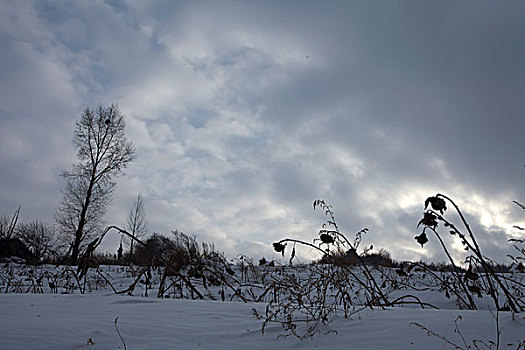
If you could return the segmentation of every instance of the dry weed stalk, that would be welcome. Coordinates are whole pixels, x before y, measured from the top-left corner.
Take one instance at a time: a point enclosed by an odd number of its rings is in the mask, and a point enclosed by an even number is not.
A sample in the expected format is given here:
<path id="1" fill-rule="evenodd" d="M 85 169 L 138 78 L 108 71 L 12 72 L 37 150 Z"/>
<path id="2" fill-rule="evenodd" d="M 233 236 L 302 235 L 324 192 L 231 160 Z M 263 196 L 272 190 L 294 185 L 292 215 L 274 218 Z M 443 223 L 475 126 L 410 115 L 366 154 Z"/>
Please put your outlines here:
<path id="1" fill-rule="evenodd" d="M 516 313 L 525 310 L 525 303 L 523 299 L 511 293 L 509 288 L 517 287 L 520 282 L 505 277 L 495 271 L 493 262 L 483 254 L 474 234 L 460 209 L 453 200 L 442 194 L 438 194 L 425 200 L 425 213 L 417 226 L 424 226 L 422 233 L 414 238 L 423 246 L 429 241 L 425 231 L 430 230 L 437 237 L 453 268 L 454 292 L 463 303 L 470 309 L 478 309 L 473 297 L 473 293 L 480 297 L 485 294 L 490 296 L 497 310 L 509 310 Z M 465 261 L 469 265 L 467 273 L 462 273 L 451 255 L 438 230 L 439 222 L 449 230 L 449 234 L 458 237 L 465 250 L 472 252 Z M 462 231 L 448 219 L 444 215 L 447 209 L 447 202 L 453 206 L 463 226 Z M 504 306 L 500 305 L 499 294 L 503 294 Z"/>
<path id="2" fill-rule="evenodd" d="M 281 324 L 285 332 L 281 336 L 293 335 L 302 339 L 311 337 L 320 332 L 321 326 L 329 324 L 333 315 L 340 312 L 346 318 L 354 314 L 359 307 L 380 308 L 406 303 L 415 303 L 425 306 L 418 298 L 409 295 L 390 301 L 376 279 L 382 275 L 375 275 L 362 258 L 372 249 L 365 249 L 361 255 L 357 252 L 363 235 L 369 230 L 365 228 L 358 232 L 352 242 L 341 232 L 336 222 L 332 208 L 321 199 L 313 202 L 314 209 L 319 208 L 323 210 L 328 219 L 312 243 L 290 238 L 283 239 L 273 244 L 274 250 L 284 256 L 287 245 L 292 245 L 290 257 L 290 267 L 283 267 L 278 273 L 271 276 L 271 290 L 264 292 L 273 295 L 263 314 L 253 309 L 254 316 L 263 320 L 262 331 L 271 323 Z M 292 266 L 296 250 L 296 245 L 302 245 L 313 249 L 322 255 L 321 263 L 304 266 Z M 349 256 L 356 261 L 355 265 L 349 264 L 347 258 Z M 415 300 L 405 300 L 410 298 Z"/>
<path id="3" fill-rule="evenodd" d="M 161 252 L 154 251 L 145 243 L 125 230 L 115 226 L 109 226 L 101 235 L 91 242 L 81 256 L 78 270 L 80 275 L 77 282 L 86 275 L 89 268 L 96 267 L 87 263 L 95 261 L 92 257 L 95 250 L 100 244 L 107 233 L 111 230 L 115 230 L 135 241 L 146 249 L 152 255 L 152 260 L 149 266 L 141 271 L 131 285 L 126 289 L 118 292 L 112 287 L 117 294 L 127 293 L 131 295 L 137 283 L 142 282 L 145 287 L 145 297 L 149 286 L 153 283 L 151 270 L 156 266 L 161 266 L 157 294 L 157 298 L 169 297 L 170 293 L 183 297 L 183 289 L 187 290 L 191 299 L 203 299 L 208 298 L 216 301 L 219 296 L 224 302 L 227 294 L 231 295 L 230 301 L 235 297 L 244 302 L 255 300 L 246 296 L 244 290 L 249 287 L 259 287 L 255 284 L 248 282 L 248 274 L 244 271 L 240 281 L 235 276 L 235 272 L 224 256 L 216 251 L 212 244 L 203 243 L 199 245 L 195 238 L 174 230 L 171 245 L 166 246 Z M 105 276 L 101 275 L 102 279 L 111 284 Z M 249 289 L 253 297 L 257 297 L 251 288 Z M 215 291 L 220 287 L 218 295 Z"/>
<path id="4" fill-rule="evenodd" d="M 117 332 L 123 345 L 124 349 L 125 350 L 127 350 L 126 344 L 124 338 L 121 333 L 117 325 L 118 317 L 116 317 L 114 321 L 114 325 Z"/>
<path id="5" fill-rule="evenodd" d="M 478 339 L 474 339 L 469 342 L 459 326 L 459 322 L 463 319 L 459 314 L 453 323 L 455 324 L 454 331 L 459 337 L 462 343 L 452 341 L 448 338 L 440 334 L 417 322 L 410 323 L 410 326 L 415 326 L 425 331 L 428 336 L 432 336 L 441 339 L 444 343 L 449 345 L 458 350 L 468 350 L 474 348 L 478 350 L 484 349 L 493 350 L 498 350 L 502 347 L 501 338 L 502 331 L 500 323 L 500 312 L 496 310 L 496 314 L 492 314 L 496 331 L 496 339 L 487 341 Z M 510 343 L 506 343 L 507 347 L 512 347 L 516 350 L 525 350 L 525 339 Z"/>

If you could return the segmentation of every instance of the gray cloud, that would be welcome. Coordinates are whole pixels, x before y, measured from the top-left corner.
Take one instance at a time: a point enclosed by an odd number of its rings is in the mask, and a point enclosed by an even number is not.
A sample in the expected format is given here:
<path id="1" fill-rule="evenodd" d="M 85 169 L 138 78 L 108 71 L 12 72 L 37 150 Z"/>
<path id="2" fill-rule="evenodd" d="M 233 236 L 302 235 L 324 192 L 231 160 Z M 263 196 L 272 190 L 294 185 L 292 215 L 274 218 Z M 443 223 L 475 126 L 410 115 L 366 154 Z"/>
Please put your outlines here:
<path id="1" fill-rule="evenodd" d="M 398 259 L 446 259 L 435 243 L 421 249 L 413 239 L 425 198 L 440 191 L 451 195 L 465 211 L 488 253 L 503 261 L 512 224 L 524 221 L 522 213 L 511 201 L 525 198 L 523 142 L 525 77 L 522 10 L 522 2 L 464 4 L 453 2 L 330 2 L 264 2 L 242 3 L 226 1 L 211 3 L 157 1 L 146 5 L 140 1 L 83 1 L 67 4 L 45 1 L 16 3 L 2 2 L 0 13 L 0 92 L 0 164 L 0 214 L 8 215 L 21 203 L 23 219 L 50 219 L 60 195 L 59 171 L 75 161 L 70 140 L 75 120 L 86 106 L 118 102 L 127 117 L 127 134 L 137 147 L 137 160 L 121 180 L 105 221 L 121 225 L 134 198 L 142 190 L 152 231 L 167 232 L 176 228 L 214 242 L 231 257 L 241 253 L 272 258 L 271 241 L 287 236 L 311 240 L 324 220 L 323 213 L 312 211 L 311 202 L 320 197 L 333 204 L 340 226 L 351 235 L 364 227 L 371 228 L 363 243 L 386 248 Z M 107 249 L 113 249 L 118 237 L 108 238 Z M 302 257 L 315 256 L 306 249 Z"/>

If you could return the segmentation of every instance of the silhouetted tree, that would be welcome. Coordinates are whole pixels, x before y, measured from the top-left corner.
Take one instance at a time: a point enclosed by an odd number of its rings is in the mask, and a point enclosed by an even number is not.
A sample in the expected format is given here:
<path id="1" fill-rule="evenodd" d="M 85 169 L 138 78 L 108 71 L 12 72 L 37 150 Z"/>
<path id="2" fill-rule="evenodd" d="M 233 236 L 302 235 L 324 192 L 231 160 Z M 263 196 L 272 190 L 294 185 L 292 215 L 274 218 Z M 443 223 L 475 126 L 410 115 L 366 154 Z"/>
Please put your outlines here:
<path id="1" fill-rule="evenodd" d="M 136 238 L 140 238 L 144 236 L 147 232 L 147 222 L 145 212 L 144 204 L 141 192 L 137 197 L 136 201 L 134 202 L 129 214 L 127 221 L 126 227 L 129 232 L 132 236 Z M 133 239 L 130 240 L 129 263 L 130 265 L 133 260 L 133 255 L 134 241 Z"/>
<path id="2" fill-rule="evenodd" d="M 59 226 L 69 239 L 70 249 L 70 263 L 75 265 L 83 242 L 95 232 L 100 226 L 116 185 L 115 179 L 117 175 L 121 174 L 135 156 L 133 144 L 124 136 L 125 122 L 124 117 L 116 104 L 106 107 L 100 106 L 95 109 L 87 108 L 76 123 L 73 139 L 78 161 L 73 167 L 71 171 L 62 171 L 61 176 L 66 180 L 62 199 L 57 209 L 56 220 Z"/>
<path id="3" fill-rule="evenodd" d="M 36 220 L 29 223 L 20 223 L 17 230 L 17 236 L 24 242 L 26 246 L 31 252 L 35 262 L 39 262 L 43 259 L 47 257 L 54 247 L 56 243 L 56 236 L 54 227 L 40 221 Z"/>

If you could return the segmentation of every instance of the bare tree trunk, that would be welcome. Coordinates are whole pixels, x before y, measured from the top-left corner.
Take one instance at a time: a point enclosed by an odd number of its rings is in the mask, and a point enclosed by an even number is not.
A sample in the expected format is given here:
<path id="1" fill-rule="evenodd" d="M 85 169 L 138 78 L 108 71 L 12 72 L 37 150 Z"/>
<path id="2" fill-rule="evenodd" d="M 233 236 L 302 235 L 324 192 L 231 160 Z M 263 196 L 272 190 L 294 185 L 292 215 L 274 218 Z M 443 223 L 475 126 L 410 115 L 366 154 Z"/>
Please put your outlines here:
<path id="1" fill-rule="evenodd" d="M 84 227 L 86 222 L 86 218 L 87 212 L 90 202 L 94 180 L 92 175 L 90 182 L 90 184 L 87 191 L 86 196 L 85 202 L 82 208 L 78 226 L 75 233 L 75 238 L 73 246 L 72 253 L 70 259 L 70 264 L 74 266 L 77 262 L 80 249 L 80 245 L 82 241 L 82 237 L 84 232 Z"/>
<path id="2" fill-rule="evenodd" d="M 129 261 L 129 265 L 132 265 L 132 261 L 133 251 L 134 240 L 132 238 L 130 246 Z"/>

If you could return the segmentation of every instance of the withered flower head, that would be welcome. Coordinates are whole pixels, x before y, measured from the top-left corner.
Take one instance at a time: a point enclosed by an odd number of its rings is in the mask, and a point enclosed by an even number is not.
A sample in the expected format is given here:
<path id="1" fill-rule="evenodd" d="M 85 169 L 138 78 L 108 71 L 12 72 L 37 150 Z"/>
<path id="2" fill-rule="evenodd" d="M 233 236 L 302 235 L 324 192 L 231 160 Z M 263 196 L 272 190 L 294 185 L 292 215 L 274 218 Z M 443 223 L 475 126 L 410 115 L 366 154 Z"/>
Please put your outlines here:
<path id="1" fill-rule="evenodd" d="M 476 281 L 479 277 L 478 274 L 472 271 L 472 265 L 469 265 L 469 267 L 466 273 L 465 274 L 465 279 L 468 279 L 472 281 Z"/>
<path id="2" fill-rule="evenodd" d="M 405 272 L 401 267 L 400 269 L 396 269 L 395 271 L 397 275 L 398 274 L 401 277 L 406 277 L 408 276 L 407 272 Z"/>
<path id="3" fill-rule="evenodd" d="M 468 288 L 469 291 L 476 294 L 480 298 L 482 298 L 481 288 L 479 286 L 473 285 L 469 285 Z"/>
<path id="4" fill-rule="evenodd" d="M 329 244 L 331 244 L 335 242 L 334 237 L 326 233 L 324 233 L 320 235 L 320 240 L 321 238 L 322 243 Z"/>
<path id="5" fill-rule="evenodd" d="M 471 271 L 467 271 L 465 274 L 465 278 L 470 280 L 472 281 L 476 281 L 479 277 L 477 273 Z"/>
<path id="6" fill-rule="evenodd" d="M 415 237 L 416 241 L 423 247 L 424 244 L 428 242 L 428 239 L 425 232 L 422 232 L 420 235 L 416 236 Z"/>
<path id="7" fill-rule="evenodd" d="M 425 204 L 425 208 L 426 210 L 429 204 L 430 204 L 432 208 L 433 209 L 440 212 L 442 215 L 446 209 L 446 204 L 445 200 L 439 197 L 435 196 L 434 197 L 430 197 L 426 199 Z"/>
<path id="8" fill-rule="evenodd" d="M 273 248 L 276 252 L 285 254 L 284 253 L 284 250 L 286 245 L 278 242 L 274 242 L 273 244 Z"/>
<path id="9" fill-rule="evenodd" d="M 424 216 L 420 221 L 417 226 L 418 227 L 422 224 L 425 226 L 431 227 L 435 229 L 436 228 L 438 224 L 436 215 L 430 212 L 426 212 L 425 211 Z"/>

